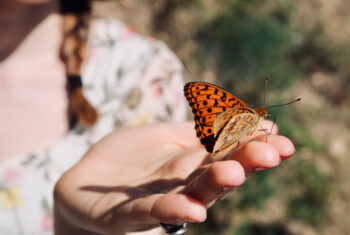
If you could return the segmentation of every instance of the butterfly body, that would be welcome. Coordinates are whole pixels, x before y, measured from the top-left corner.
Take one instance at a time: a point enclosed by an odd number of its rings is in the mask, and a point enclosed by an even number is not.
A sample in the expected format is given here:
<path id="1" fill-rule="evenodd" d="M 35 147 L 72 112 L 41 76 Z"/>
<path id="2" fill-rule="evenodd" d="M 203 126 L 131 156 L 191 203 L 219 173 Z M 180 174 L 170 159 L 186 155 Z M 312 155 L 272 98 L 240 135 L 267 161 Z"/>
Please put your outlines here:
<path id="1" fill-rule="evenodd" d="M 213 148 L 213 153 L 221 152 L 225 150 L 232 145 L 237 144 L 242 137 L 251 135 L 260 128 L 262 120 L 266 117 L 267 113 L 267 108 L 262 108 L 254 109 L 243 107 L 234 108 L 224 112 L 218 115 L 213 125 L 214 129 L 214 137 L 216 140 L 215 144 Z"/>
<path id="2" fill-rule="evenodd" d="M 232 94 L 217 86 L 212 84 L 201 82 L 191 82 L 186 84 L 184 89 L 186 98 L 188 100 L 193 112 L 196 125 L 195 128 L 198 136 L 202 144 L 206 147 L 207 151 L 215 154 L 224 151 L 230 147 L 238 144 L 240 139 L 245 136 L 250 135 L 259 129 L 262 121 L 267 115 L 268 109 L 265 107 L 254 109 L 250 108 L 241 100 Z"/>

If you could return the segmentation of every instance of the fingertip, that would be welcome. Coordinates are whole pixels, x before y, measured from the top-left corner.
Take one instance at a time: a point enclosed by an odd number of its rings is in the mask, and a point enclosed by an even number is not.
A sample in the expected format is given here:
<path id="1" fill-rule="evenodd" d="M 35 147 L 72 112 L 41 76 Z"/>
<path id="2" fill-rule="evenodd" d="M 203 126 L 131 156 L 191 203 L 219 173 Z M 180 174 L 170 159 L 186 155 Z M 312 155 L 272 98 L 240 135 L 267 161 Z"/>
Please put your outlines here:
<path id="1" fill-rule="evenodd" d="M 266 159 L 267 161 L 271 162 L 273 167 L 274 167 L 278 166 L 281 162 L 279 153 L 277 149 L 270 145 L 266 144 L 266 148 L 269 150 L 267 150 Z"/>
<path id="2" fill-rule="evenodd" d="M 279 136 L 283 139 L 280 140 L 283 142 L 279 150 L 280 154 L 280 157 L 283 159 L 287 159 L 291 157 L 296 151 L 294 145 L 291 140 L 283 136 Z"/>
<path id="3" fill-rule="evenodd" d="M 206 220 L 206 208 L 201 202 L 194 198 L 190 196 L 184 194 L 174 193 L 170 193 L 164 195 L 157 200 L 152 207 L 151 211 L 151 215 L 158 220 L 165 223 L 175 224 L 184 222 L 185 221 L 198 222 L 196 223 L 202 222 Z"/>
<path id="4" fill-rule="evenodd" d="M 188 195 L 182 194 L 180 194 L 180 196 L 185 198 L 185 199 L 188 203 L 189 208 L 188 209 L 185 218 L 186 221 L 195 222 L 200 223 L 198 222 L 203 222 L 206 220 L 207 216 L 207 211 L 205 205 L 201 202 L 194 198 Z"/>
<path id="5" fill-rule="evenodd" d="M 294 145 L 291 140 L 284 136 L 278 135 L 270 135 L 266 136 L 261 135 L 254 137 L 254 140 L 247 144 L 249 144 L 255 141 L 256 142 L 267 143 L 271 145 L 271 147 L 275 149 L 278 153 L 281 159 L 286 159 L 292 156 L 295 152 L 296 151 Z"/>
<path id="6" fill-rule="evenodd" d="M 234 152 L 230 158 L 230 159 L 239 161 L 242 166 L 243 166 L 245 171 L 247 175 L 249 175 L 257 169 L 268 169 L 273 168 L 279 165 L 281 161 L 280 155 L 277 150 L 271 144 L 255 140 L 248 143 L 241 148 Z"/>
<path id="7" fill-rule="evenodd" d="M 281 160 L 280 155 L 277 149 L 273 146 L 267 143 L 263 142 L 255 141 L 251 141 L 253 142 L 248 143 L 252 155 L 255 155 L 255 160 L 257 164 L 263 164 L 260 166 L 264 166 L 268 168 L 273 168 L 277 166 L 281 163 Z"/>
<path id="8" fill-rule="evenodd" d="M 225 161 L 221 161 L 212 163 L 210 167 L 208 169 L 209 173 L 211 176 L 216 185 L 223 186 L 228 186 L 237 187 L 241 185 L 245 182 L 246 178 L 244 169 L 240 163 L 236 161 L 231 160 L 227 160 Z"/>

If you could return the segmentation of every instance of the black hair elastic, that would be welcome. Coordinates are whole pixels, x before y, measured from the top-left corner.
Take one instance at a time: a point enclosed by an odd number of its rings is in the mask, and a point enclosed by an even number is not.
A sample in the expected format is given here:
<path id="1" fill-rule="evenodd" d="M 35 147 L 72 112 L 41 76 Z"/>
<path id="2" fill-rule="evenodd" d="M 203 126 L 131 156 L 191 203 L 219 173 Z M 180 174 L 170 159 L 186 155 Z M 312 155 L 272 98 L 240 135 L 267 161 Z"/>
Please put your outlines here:
<path id="1" fill-rule="evenodd" d="M 77 88 L 81 88 L 83 85 L 82 79 L 80 75 L 68 75 L 68 79 L 69 87 L 72 91 L 73 90 Z"/>
<path id="2" fill-rule="evenodd" d="M 73 0 L 75 1 L 67 0 L 61 0 L 60 3 L 60 7 L 61 13 L 65 14 L 70 13 L 82 14 L 91 12 L 91 0 Z"/>

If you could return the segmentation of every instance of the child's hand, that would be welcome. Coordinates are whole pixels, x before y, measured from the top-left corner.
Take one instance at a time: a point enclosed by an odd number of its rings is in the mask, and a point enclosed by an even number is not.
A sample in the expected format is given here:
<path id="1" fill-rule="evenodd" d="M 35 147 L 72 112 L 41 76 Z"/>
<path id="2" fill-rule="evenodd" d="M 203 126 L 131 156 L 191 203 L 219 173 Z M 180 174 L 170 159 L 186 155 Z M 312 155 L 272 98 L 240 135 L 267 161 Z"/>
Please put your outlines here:
<path id="1" fill-rule="evenodd" d="M 290 157 L 295 150 L 290 140 L 282 136 L 278 136 L 276 127 L 268 137 L 263 133 L 254 134 L 251 141 L 237 150 L 225 156 L 225 160 L 217 161 L 207 153 L 195 135 L 193 123 L 162 123 L 137 127 L 118 129 L 93 146 L 80 162 L 67 172 L 56 185 L 55 192 L 55 224 L 56 234 L 85 234 L 89 231 L 105 234 L 122 234 L 126 232 L 143 231 L 156 227 L 161 222 L 175 224 L 187 221 L 202 222 L 206 220 L 206 208 L 234 188 L 244 183 L 246 176 L 258 171 L 275 167 L 284 159 Z M 266 120 L 262 126 L 270 130 L 272 123 Z"/>

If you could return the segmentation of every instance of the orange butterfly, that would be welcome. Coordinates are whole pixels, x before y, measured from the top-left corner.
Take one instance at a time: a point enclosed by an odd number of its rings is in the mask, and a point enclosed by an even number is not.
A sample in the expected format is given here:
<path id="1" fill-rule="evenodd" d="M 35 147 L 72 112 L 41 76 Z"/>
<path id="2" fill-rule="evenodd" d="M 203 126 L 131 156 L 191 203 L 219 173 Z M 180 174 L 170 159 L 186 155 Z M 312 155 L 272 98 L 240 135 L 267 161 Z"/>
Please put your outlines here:
<path id="1" fill-rule="evenodd" d="M 207 151 L 215 154 L 224 151 L 234 144 L 237 147 L 241 138 L 252 134 L 260 128 L 262 120 L 268 115 L 268 107 L 262 107 L 254 109 L 250 108 L 241 100 L 234 95 L 223 89 L 215 85 L 202 82 L 191 82 L 186 84 L 184 88 L 185 96 L 189 103 L 194 114 L 195 126 L 196 131 L 201 143 L 205 146 Z M 297 102 L 299 99 L 289 103 Z"/>

